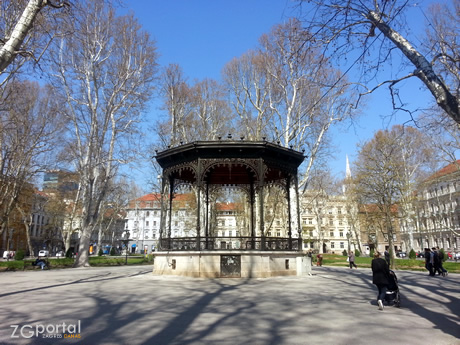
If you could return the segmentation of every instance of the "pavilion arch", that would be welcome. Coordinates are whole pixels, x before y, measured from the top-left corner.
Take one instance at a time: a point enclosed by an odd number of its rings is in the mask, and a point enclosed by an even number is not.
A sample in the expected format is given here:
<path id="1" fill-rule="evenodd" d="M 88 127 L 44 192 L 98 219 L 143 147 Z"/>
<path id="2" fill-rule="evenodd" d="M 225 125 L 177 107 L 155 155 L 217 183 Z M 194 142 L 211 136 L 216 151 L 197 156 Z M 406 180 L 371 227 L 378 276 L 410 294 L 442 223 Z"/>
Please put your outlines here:
<path id="1" fill-rule="evenodd" d="M 201 253 L 220 250 L 232 251 L 281 251 L 298 252 L 302 250 L 297 171 L 304 158 L 303 153 L 265 141 L 253 141 L 219 140 L 217 141 L 199 141 L 171 148 L 157 153 L 155 158 L 163 170 L 161 191 L 162 199 L 159 250 L 163 252 L 180 251 L 193 251 Z M 248 220 L 249 234 L 230 239 L 237 245 L 223 248 L 218 244 L 225 242 L 217 239 L 210 226 L 210 207 L 217 202 L 211 193 L 218 188 L 237 188 L 246 192 L 249 208 Z M 189 184 L 195 192 L 196 206 L 196 227 L 188 233 L 195 233 L 196 237 L 175 237 L 171 236 L 172 205 L 178 186 Z M 264 216 L 264 194 L 269 186 L 276 186 L 284 192 L 287 220 L 283 227 L 285 236 L 266 236 Z"/>

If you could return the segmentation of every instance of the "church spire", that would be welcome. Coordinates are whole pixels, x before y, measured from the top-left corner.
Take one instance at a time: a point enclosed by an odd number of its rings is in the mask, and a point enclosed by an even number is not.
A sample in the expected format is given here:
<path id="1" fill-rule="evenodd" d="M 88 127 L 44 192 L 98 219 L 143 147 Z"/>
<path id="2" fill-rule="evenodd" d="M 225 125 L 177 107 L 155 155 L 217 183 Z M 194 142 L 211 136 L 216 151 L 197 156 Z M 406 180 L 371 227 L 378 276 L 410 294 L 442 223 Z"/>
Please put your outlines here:
<path id="1" fill-rule="evenodd" d="M 351 172 L 349 164 L 348 155 L 346 155 L 346 179 L 352 178 L 351 177 Z"/>
<path id="2" fill-rule="evenodd" d="M 348 158 L 348 155 L 346 155 L 346 174 L 343 186 L 342 187 L 342 191 L 344 195 L 347 191 L 347 185 L 350 181 L 351 177 L 351 171 Z"/>

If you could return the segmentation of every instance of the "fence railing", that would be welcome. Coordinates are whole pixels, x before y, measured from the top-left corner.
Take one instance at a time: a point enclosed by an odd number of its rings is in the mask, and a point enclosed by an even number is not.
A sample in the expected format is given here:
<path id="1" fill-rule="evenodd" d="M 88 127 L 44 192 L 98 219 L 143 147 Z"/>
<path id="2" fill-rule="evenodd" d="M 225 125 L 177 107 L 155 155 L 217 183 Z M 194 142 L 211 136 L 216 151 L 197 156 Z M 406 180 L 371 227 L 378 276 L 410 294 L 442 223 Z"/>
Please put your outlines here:
<path id="1" fill-rule="evenodd" d="M 279 251 L 297 251 L 301 250 L 301 239 L 295 238 L 265 237 L 203 237 L 199 238 L 193 237 L 174 237 L 172 238 L 163 238 L 160 242 L 160 250 L 179 251 L 189 251 L 198 250 L 203 251 L 210 250 L 208 251 L 226 250 L 230 251 L 235 250 L 256 250 Z"/>

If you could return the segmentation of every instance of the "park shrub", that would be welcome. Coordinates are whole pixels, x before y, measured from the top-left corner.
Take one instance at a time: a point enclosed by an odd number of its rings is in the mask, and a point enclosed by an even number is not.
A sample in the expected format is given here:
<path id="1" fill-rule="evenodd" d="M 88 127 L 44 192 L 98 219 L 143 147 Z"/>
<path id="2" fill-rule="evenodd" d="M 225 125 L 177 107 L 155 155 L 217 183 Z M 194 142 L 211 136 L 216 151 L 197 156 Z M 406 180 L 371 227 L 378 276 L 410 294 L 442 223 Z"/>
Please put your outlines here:
<path id="1" fill-rule="evenodd" d="M 360 257 L 361 253 L 358 249 L 355 249 L 355 257 Z"/>
<path id="2" fill-rule="evenodd" d="M 72 258 L 65 258 L 67 257 L 63 258 L 49 259 L 49 264 L 51 268 L 68 268 L 73 267 L 74 261 L 74 259 Z"/>
<path id="3" fill-rule="evenodd" d="M 116 251 L 114 247 L 112 247 L 110 251 L 110 256 L 115 256 L 116 255 Z"/>
<path id="4" fill-rule="evenodd" d="M 344 249 L 342 253 L 344 257 L 345 256 L 348 256 L 348 254 L 346 250 Z"/>
<path id="5" fill-rule="evenodd" d="M 7 267 L 6 270 L 11 271 L 19 270 L 23 270 L 24 268 L 24 261 L 15 261 L 17 260 L 13 261 L 4 262 L 5 266 Z"/>
<path id="6" fill-rule="evenodd" d="M 374 249 L 372 249 L 374 248 L 370 249 L 370 251 L 369 255 L 372 259 L 374 255 Z"/>
<path id="7" fill-rule="evenodd" d="M 443 257 L 442 261 L 445 262 L 447 259 L 448 258 L 446 253 L 445 252 L 443 248 L 441 248 L 440 251 L 442 253 L 442 257 Z"/>
<path id="8" fill-rule="evenodd" d="M 102 247 L 100 250 L 99 248 L 98 255 L 99 256 L 103 256 L 103 252 Z"/>
<path id="9" fill-rule="evenodd" d="M 412 259 L 416 259 L 416 253 L 414 249 L 411 249 L 409 253 L 409 258 Z"/>
<path id="10" fill-rule="evenodd" d="M 15 260 L 23 260 L 25 256 L 25 251 L 20 249 L 15 252 Z"/>

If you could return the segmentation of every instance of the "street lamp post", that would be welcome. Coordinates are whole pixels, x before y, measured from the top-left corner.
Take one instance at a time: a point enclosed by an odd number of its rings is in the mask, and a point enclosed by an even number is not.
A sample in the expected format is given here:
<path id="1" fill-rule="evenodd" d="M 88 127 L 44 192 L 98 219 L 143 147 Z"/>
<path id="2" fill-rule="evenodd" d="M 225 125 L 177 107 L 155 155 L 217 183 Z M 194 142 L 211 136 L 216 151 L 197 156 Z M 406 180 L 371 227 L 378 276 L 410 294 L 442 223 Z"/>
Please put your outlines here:
<path id="1" fill-rule="evenodd" d="M 125 232 L 125 239 L 122 240 L 122 241 L 125 245 L 125 265 L 127 265 L 128 249 L 128 245 L 130 240 L 129 237 L 130 233 L 128 229 L 126 229 Z"/>
<path id="2" fill-rule="evenodd" d="M 352 236 L 350 232 L 347 232 L 346 237 L 347 237 L 348 245 L 348 254 L 350 255 L 351 246 L 350 241 L 350 239 Z"/>

